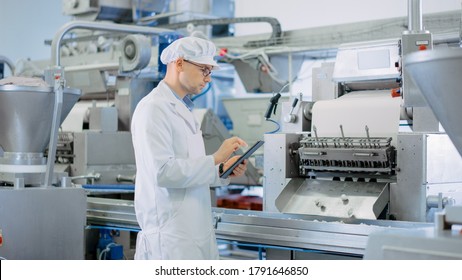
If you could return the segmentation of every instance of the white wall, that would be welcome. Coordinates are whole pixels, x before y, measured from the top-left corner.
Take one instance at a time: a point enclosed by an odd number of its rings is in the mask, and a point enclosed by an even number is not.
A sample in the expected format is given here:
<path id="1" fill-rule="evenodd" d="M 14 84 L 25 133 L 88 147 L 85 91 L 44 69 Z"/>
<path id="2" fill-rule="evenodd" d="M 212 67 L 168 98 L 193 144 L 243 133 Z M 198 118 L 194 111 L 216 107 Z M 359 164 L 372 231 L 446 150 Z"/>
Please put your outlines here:
<path id="1" fill-rule="evenodd" d="M 283 30 L 290 30 L 313 27 L 380 19 L 407 16 L 408 0 L 235 0 L 235 17 L 242 17 L 265 16 L 277 18 L 280 22 Z M 432 13 L 453 10 L 461 10 L 461 0 L 421 0 L 423 13 Z M 253 24 L 236 24 L 236 35 L 247 35 L 271 32 L 271 28 L 268 24 L 262 23 L 257 23 Z"/>
<path id="2" fill-rule="evenodd" d="M 51 47 L 44 44 L 44 40 L 51 40 L 54 36 L 57 30 L 64 24 L 70 20 L 70 17 L 62 15 L 62 7 L 61 0 L 0 0 L 0 55 L 4 55 L 10 59 L 15 63 L 20 59 L 30 58 L 32 60 L 50 59 L 51 55 Z"/>

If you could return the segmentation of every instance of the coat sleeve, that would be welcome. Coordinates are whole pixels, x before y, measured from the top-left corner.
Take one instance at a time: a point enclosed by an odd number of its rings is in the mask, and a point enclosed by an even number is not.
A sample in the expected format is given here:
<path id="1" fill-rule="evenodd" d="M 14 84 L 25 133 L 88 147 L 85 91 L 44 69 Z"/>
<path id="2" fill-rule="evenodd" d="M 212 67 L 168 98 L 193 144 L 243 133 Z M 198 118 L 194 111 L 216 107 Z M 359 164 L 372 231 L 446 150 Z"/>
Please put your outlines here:
<path id="1" fill-rule="evenodd" d="M 217 186 L 229 184 L 229 180 L 223 180 L 219 178 L 217 166 L 215 166 L 213 156 L 203 156 L 193 159 L 187 158 L 188 150 L 188 141 L 187 136 L 184 130 L 185 126 L 184 121 L 176 112 L 173 104 L 161 101 L 159 102 L 151 102 L 140 105 L 135 112 L 133 119 L 134 122 L 132 131 L 134 142 L 135 152 L 137 159 L 137 168 L 147 168 L 143 174 L 151 174 L 153 181 L 157 182 L 157 186 L 168 188 L 185 188 L 211 186 Z"/>

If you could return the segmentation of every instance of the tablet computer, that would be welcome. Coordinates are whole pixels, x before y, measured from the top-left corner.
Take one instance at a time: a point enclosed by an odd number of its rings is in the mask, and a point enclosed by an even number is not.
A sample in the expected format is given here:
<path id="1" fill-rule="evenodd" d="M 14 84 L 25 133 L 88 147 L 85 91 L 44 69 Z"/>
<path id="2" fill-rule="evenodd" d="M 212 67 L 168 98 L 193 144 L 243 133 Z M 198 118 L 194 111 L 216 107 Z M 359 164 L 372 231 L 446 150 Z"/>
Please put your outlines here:
<path id="1" fill-rule="evenodd" d="M 247 159 L 260 147 L 264 144 L 264 141 L 261 141 L 261 140 L 257 142 L 250 148 L 234 163 L 226 170 L 220 175 L 220 178 L 225 179 L 232 173 L 234 169 L 246 159 Z"/>

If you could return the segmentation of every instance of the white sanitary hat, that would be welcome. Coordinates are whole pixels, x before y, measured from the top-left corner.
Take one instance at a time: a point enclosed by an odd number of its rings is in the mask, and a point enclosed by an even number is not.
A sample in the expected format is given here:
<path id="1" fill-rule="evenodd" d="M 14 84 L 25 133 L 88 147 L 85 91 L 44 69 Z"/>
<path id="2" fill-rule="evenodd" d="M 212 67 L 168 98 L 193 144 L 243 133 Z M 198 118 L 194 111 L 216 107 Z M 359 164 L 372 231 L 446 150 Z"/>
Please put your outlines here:
<path id="1" fill-rule="evenodd" d="M 176 40 L 168 46 L 162 51 L 160 59 L 163 64 L 167 64 L 179 58 L 183 58 L 190 61 L 200 64 L 209 65 L 213 66 L 212 70 L 220 68 L 214 59 L 216 53 L 216 49 L 215 45 L 211 41 L 197 37 L 190 36 L 182 38 Z"/>

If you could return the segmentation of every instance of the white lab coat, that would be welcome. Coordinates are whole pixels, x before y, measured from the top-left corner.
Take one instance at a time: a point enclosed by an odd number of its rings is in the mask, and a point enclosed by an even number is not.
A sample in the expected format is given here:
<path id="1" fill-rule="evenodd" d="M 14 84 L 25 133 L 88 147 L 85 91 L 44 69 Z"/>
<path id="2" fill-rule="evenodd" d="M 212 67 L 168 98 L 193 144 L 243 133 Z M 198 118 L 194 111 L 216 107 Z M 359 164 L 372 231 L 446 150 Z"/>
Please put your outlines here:
<path id="1" fill-rule="evenodd" d="M 220 179 L 212 155 L 206 156 L 202 135 L 199 125 L 192 114 L 181 100 L 177 98 L 166 83 L 162 81 L 155 89 L 140 101 L 135 110 L 132 120 L 131 129 L 136 159 L 137 170 L 135 192 L 135 208 L 137 220 L 142 230 L 137 237 L 135 259 L 218 259 L 218 252 L 211 214 L 210 186 L 226 185 L 230 181 Z"/>

